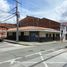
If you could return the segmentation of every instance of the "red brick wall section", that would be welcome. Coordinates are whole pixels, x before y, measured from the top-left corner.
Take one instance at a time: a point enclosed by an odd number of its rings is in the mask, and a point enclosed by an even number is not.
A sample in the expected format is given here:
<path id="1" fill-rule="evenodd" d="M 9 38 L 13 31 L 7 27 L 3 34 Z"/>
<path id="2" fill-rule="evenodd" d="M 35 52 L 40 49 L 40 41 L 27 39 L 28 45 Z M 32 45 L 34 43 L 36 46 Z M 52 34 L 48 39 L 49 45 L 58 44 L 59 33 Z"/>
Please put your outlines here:
<path id="1" fill-rule="evenodd" d="M 50 28 L 58 30 L 60 30 L 60 23 L 59 23 L 55 21 L 54 21 L 44 18 L 41 19 L 39 18 L 28 16 L 26 18 L 22 19 L 19 23 L 19 25 L 20 27 L 25 26 L 37 26 L 46 28 Z"/>
<path id="2" fill-rule="evenodd" d="M 5 27 L 1 27 L 0 25 L 0 40 L 2 38 L 6 38 L 7 36 L 7 28 Z"/>

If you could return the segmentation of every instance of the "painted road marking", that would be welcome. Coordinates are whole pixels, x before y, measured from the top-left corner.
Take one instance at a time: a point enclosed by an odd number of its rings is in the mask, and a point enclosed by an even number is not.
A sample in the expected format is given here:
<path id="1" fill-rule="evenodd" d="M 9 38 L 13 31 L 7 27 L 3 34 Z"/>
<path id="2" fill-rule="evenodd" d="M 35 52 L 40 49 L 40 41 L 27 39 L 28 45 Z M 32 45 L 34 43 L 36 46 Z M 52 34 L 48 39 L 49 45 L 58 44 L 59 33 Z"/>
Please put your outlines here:
<path id="1" fill-rule="evenodd" d="M 43 56 L 42 55 L 40 51 L 39 54 L 42 60 L 44 60 Z M 44 67 L 48 67 L 47 63 L 45 62 L 42 63 L 46 66 Z"/>
<path id="2" fill-rule="evenodd" d="M 19 57 L 17 58 L 11 59 L 6 61 L 0 62 L 0 64 L 7 63 L 8 62 L 13 63 L 15 60 L 20 59 L 23 57 Z"/>
<path id="3" fill-rule="evenodd" d="M 26 57 L 32 56 L 39 53 L 38 51 L 37 53 L 29 54 L 31 55 L 26 55 Z M 48 49 L 50 50 L 40 51 L 41 52 L 47 52 L 53 50 L 54 51 L 56 49 Z"/>
<path id="4" fill-rule="evenodd" d="M 10 62 L 11 64 L 15 62 L 15 60 L 20 59 L 23 57 L 19 57 L 17 58 L 11 59 L 6 61 L 0 62 L 0 64 L 7 63 L 5 62 Z M 44 58 L 42 56 L 41 52 L 36 53 L 25 56 L 26 57 L 28 57 L 33 55 L 38 54 L 40 55 L 42 60 L 44 60 Z M 57 51 L 67 51 L 62 49 L 60 50 Z M 44 54 L 47 55 L 52 54 L 50 53 L 48 54 Z M 55 52 L 57 52 L 56 50 Z M 52 53 L 53 53 L 53 52 L 52 51 Z"/>
<path id="5" fill-rule="evenodd" d="M 54 51 L 56 49 L 52 49 L 44 51 L 39 51 L 42 53 L 43 52 L 47 52 L 51 50 L 53 50 L 53 52 L 46 54 L 44 55 L 48 55 L 54 52 L 61 51 L 62 50 L 63 51 L 65 49 L 62 49 Z M 39 52 L 35 53 L 29 55 L 24 56 L 26 57 L 32 56 L 38 54 L 39 54 Z"/>

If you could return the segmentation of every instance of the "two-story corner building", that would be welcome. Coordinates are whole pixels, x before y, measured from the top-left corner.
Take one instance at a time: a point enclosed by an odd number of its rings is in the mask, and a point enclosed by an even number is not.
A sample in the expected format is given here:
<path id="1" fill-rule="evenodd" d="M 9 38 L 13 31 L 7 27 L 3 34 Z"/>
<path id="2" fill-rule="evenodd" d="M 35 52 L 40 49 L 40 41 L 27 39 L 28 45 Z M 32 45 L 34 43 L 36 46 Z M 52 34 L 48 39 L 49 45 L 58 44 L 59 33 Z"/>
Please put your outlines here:
<path id="1" fill-rule="evenodd" d="M 42 18 L 38 18 L 30 16 L 28 16 L 23 19 L 19 21 L 19 40 L 22 41 L 47 41 L 60 40 L 60 23 L 59 23 L 55 21 L 49 20 L 51 19 Z M 16 33 L 17 29 L 15 28 L 10 28 L 12 29 L 8 29 L 8 35 L 7 33 L 8 38 L 7 36 L 8 39 L 16 40 Z"/>

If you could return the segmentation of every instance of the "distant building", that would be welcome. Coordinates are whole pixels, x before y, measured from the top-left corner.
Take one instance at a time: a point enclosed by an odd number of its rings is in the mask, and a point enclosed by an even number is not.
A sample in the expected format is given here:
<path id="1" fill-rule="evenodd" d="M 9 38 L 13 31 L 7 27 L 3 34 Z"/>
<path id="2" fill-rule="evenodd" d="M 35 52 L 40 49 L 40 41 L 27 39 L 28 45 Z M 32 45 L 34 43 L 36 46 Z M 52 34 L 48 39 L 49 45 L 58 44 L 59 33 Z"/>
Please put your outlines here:
<path id="1" fill-rule="evenodd" d="M 6 38 L 7 36 L 7 28 L 3 26 L 0 26 L 0 39 Z"/>
<path id="2" fill-rule="evenodd" d="M 0 27 L 1 26 L 8 28 L 15 28 L 16 26 L 16 24 L 12 24 L 6 23 L 0 23 Z"/>
<path id="3" fill-rule="evenodd" d="M 60 23 L 49 19 L 43 18 L 42 19 L 34 17 L 28 16 L 27 17 L 19 21 L 19 40 L 24 41 L 47 41 L 60 40 Z M 7 33 L 8 38 L 7 36 L 8 39 L 16 40 L 16 30 L 17 32 L 16 28 L 11 28 L 9 29 L 8 30 L 8 35 Z"/>
<path id="4" fill-rule="evenodd" d="M 67 40 L 67 22 L 63 22 L 62 24 L 61 22 L 60 29 L 61 32 L 60 33 L 60 39 L 64 40 L 63 41 Z"/>
<path id="5" fill-rule="evenodd" d="M 10 28 L 15 28 L 17 26 L 14 24 L 10 24 L 4 23 L 0 23 L 0 39 L 3 38 L 7 38 L 7 30 Z"/>

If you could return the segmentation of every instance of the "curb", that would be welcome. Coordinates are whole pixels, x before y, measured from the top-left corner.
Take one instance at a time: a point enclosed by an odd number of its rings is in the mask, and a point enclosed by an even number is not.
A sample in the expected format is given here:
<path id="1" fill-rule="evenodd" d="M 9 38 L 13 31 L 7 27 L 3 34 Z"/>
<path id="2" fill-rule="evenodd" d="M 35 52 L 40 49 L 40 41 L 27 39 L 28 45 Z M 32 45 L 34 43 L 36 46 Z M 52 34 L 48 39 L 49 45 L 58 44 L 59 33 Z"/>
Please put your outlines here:
<path id="1" fill-rule="evenodd" d="M 27 44 L 22 44 L 15 41 L 4 40 L 4 42 L 6 42 L 16 44 L 27 46 L 31 46 Z"/>
<path id="2" fill-rule="evenodd" d="M 8 41 L 4 40 L 4 41 L 9 43 L 18 44 L 17 42 Z"/>
<path id="3" fill-rule="evenodd" d="M 26 43 L 26 44 L 14 41 L 8 40 L 3 40 L 6 42 L 16 44 L 27 46 L 33 46 L 31 45 L 30 45 Z M 44 44 L 50 44 L 61 43 L 66 43 L 67 41 L 62 42 L 58 41 L 53 41 L 55 42 L 46 42 L 48 43 L 45 42 Z M 36 45 L 38 45 L 37 43 Z"/>

